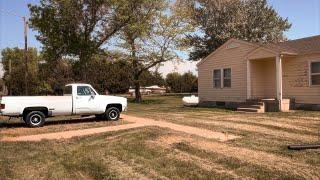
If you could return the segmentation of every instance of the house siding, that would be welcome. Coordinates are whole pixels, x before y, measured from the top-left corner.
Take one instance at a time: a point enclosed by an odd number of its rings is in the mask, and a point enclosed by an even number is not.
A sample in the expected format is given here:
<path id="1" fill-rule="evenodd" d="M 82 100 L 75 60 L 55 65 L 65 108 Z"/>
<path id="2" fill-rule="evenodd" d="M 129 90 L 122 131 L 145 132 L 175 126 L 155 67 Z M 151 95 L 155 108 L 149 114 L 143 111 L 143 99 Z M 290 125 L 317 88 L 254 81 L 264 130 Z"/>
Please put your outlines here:
<path id="1" fill-rule="evenodd" d="M 310 74 L 309 63 L 312 61 L 320 61 L 320 53 L 316 54 L 302 55 L 296 57 L 288 58 L 284 58 L 283 63 L 283 92 L 284 98 L 291 98 L 295 100 L 295 103 L 302 104 L 320 104 L 320 86 L 310 86 L 310 79 L 309 72 Z"/>
<path id="2" fill-rule="evenodd" d="M 251 59 L 262 59 L 271 57 L 275 57 L 276 55 L 276 53 L 274 52 L 272 52 L 263 48 L 258 48 L 248 55 L 248 58 Z"/>
<path id="3" fill-rule="evenodd" d="M 205 61 L 198 66 L 199 73 L 198 76 L 198 89 L 199 97 L 201 102 L 213 102 L 217 101 L 230 102 L 245 102 L 247 97 L 246 70 L 247 66 L 246 61 L 246 56 L 248 53 L 256 48 L 256 46 L 245 43 L 240 42 L 235 40 L 225 44 L 218 49 L 213 55 L 209 55 Z M 222 69 L 224 68 L 231 68 L 231 88 L 213 88 L 213 69 Z M 239 44 L 239 47 L 229 49 L 225 48 L 231 43 L 235 43 Z"/>

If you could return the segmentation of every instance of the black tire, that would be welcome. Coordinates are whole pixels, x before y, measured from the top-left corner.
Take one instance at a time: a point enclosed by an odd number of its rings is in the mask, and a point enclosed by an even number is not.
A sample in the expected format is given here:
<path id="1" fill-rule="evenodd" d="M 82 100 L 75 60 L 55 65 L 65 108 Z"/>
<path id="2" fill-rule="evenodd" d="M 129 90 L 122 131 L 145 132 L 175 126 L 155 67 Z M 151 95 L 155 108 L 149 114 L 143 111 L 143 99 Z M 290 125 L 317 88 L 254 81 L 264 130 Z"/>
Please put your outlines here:
<path id="1" fill-rule="evenodd" d="M 43 112 L 39 111 L 33 111 L 27 114 L 25 119 L 26 123 L 29 127 L 42 127 L 44 125 L 45 121 L 45 116 Z"/>
<path id="2" fill-rule="evenodd" d="M 115 121 L 119 119 L 120 117 L 120 110 L 118 108 L 114 107 L 111 107 L 107 109 L 105 113 L 105 116 L 107 120 L 110 120 Z"/>

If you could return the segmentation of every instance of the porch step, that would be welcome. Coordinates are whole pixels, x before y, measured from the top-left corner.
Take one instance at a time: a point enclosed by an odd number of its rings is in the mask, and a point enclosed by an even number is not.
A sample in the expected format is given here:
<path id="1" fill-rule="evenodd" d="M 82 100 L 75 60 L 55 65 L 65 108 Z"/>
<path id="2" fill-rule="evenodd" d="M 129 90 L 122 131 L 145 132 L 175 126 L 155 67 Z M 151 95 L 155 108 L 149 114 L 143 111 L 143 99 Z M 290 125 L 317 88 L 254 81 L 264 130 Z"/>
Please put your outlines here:
<path id="1" fill-rule="evenodd" d="M 237 109 L 238 112 L 242 112 L 259 113 L 264 113 L 265 111 L 265 106 L 263 102 L 259 102 L 249 101 L 247 102 L 241 106 L 240 105 Z"/>
<path id="2" fill-rule="evenodd" d="M 263 105 L 243 105 L 237 108 L 246 108 L 257 109 L 261 109 Z"/>
<path id="3" fill-rule="evenodd" d="M 248 101 L 247 100 L 246 105 L 264 105 L 264 103 L 260 101 L 259 102 L 255 101 Z"/>
<path id="4" fill-rule="evenodd" d="M 259 113 L 263 113 L 265 112 L 261 109 L 253 108 L 237 108 L 237 111 L 240 112 L 250 112 Z"/>

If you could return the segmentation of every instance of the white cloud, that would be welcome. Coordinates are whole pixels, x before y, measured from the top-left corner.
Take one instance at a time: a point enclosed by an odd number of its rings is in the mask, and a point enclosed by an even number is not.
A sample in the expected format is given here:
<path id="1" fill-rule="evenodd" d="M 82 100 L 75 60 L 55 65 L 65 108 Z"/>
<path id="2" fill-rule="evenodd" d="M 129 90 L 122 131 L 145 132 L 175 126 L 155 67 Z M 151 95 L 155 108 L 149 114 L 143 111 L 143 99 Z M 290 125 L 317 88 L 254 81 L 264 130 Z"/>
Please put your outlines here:
<path id="1" fill-rule="evenodd" d="M 196 65 L 199 61 L 192 61 L 183 60 L 179 61 L 172 61 L 166 62 L 161 65 L 158 70 L 163 76 L 164 77 L 166 77 L 167 74 L 173 72 L 177 72 L 181 74 L 189 71 L 193 73 L 194 75 L 198 76 L 198 73 Z"/>

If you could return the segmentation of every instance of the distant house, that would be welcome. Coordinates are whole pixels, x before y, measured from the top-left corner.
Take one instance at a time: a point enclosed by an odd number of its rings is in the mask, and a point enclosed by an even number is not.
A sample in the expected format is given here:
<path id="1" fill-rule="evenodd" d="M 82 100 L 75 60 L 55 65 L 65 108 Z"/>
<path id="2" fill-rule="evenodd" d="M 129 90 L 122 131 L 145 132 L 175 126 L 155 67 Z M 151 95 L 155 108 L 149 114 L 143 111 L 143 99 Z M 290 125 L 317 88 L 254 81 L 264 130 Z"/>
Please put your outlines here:
<path id="1" fill-rule="evenodd" d="M 142 87 L 140 87 L 140 93 L 143 94 L 148 94 L 146 95 L 153 94 L 164 94 L 166 92 L 166 88 L 164 87 L 160 87 L 156 85 L 152 85 L 154 86 Z M 134 87 L 130 87 L 129 90 L 129 94 L 134 95 L 135 91 L 135 88 Z"/>
<path id="2" fill-rule="evenodd" d="M 200 62 L 198 64 L 199 77 L 198 78 L 198 88 L 200 105 L 219 105 L 229 107 L 237 107 L 245 105 L 253 105 L 248 108 L 242 108 L 242 110 L 251 110 L 258 105 L 265 105 L 269 104 L 264 110 L 271 111 L 275 110 L 286 111 L 290 108 L 305 108 L 320 109 L 320 36 L 316 36 L 278 43 L 263 44 L 265 45 L 246 42 L 241 40 L 231 39 L 224 44 Z M 269 106 L 273 104 L 273 108 Z"/>
<path id="3" fill-rule="evenodd" d="M 164 87 L 160 87 L 156 85 L 152 85 L 154 86 L 149 86 L 145 88 L 151 91 L 151 93 L 156 94 L 164 94 L 166 92 L 166 88 Z"/>

